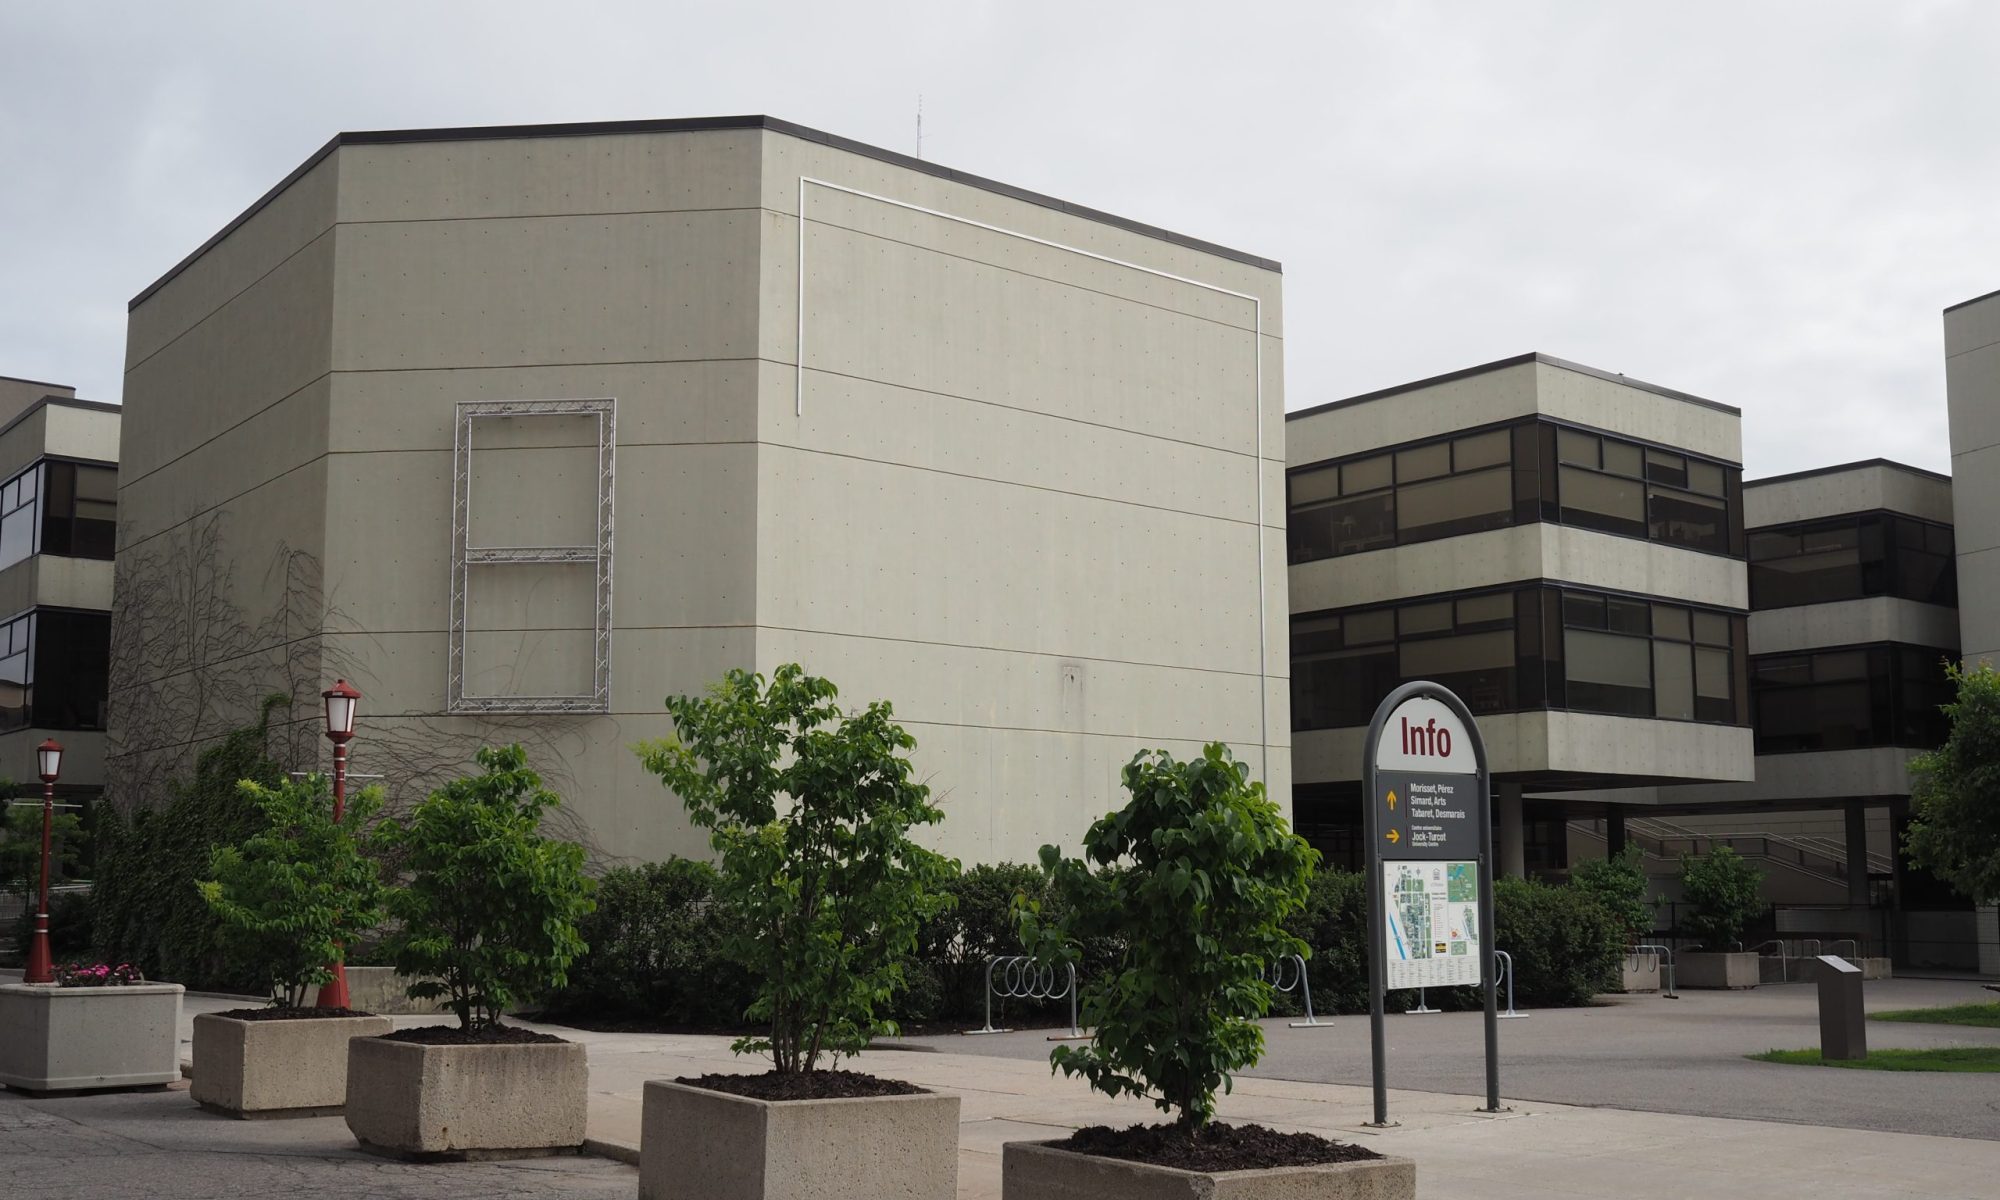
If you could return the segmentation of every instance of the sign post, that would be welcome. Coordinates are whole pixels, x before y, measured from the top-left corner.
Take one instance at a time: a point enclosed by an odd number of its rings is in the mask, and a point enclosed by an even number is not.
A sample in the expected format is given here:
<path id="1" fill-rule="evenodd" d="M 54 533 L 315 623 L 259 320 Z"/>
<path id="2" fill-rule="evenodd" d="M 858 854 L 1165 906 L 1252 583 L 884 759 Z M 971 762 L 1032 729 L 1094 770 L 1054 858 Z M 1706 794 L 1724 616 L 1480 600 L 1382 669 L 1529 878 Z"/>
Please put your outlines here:
<path id="1" fill-rule="evenodd" d="M 1421 680 L 1399 686 L 1377 707 L 1364 746 L 1363 783 L 1369 907 L 1371 1046 L 1375 1126 L 1388 1125 L 1384 1009 L 1386 990 L 1477 984 L 1483 991 L 1487 1112 L 1499 1111 L 1492 865 L 1494 861 L 1490 778 L 1483 742 L 1469 710 L 1451 690 Z"/>

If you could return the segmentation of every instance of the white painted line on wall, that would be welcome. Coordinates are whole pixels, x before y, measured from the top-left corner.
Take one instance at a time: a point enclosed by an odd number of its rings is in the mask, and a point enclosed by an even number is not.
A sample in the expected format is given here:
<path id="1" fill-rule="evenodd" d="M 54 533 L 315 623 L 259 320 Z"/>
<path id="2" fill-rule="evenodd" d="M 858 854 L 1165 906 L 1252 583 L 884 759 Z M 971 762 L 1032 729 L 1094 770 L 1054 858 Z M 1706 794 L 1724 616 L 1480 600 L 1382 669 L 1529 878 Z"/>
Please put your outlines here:
<path id="1" fill-rule="evenodd" d="M 1260 773 L 1268 779 L 1269 725 L 1268 718 L 1268 631 L 1265 514 L 1261 299 L 1254 295 L 1012 229 L 817 178 L 800 175 L 797 205 L 797 278 L 795 368 L 795 416 L 802 417 L 805 337 L 805 256 L 808 185 L 815 186 L 1013 238 L 1250 302 L 1253 308 L 1254 422 L 1255 426 L 1256 536 L 1260 734 Z"/>

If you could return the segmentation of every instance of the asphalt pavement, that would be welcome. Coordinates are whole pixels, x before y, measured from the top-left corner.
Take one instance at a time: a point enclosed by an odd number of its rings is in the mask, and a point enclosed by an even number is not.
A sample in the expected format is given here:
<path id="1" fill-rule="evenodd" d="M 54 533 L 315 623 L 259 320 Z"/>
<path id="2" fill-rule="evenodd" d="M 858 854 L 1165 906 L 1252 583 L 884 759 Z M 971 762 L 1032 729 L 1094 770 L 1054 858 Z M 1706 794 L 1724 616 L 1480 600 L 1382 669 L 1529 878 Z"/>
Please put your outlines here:
<path id="1" fill-rule="evenodd" d="M 1768 1050 L 1816 1047 L 1819 1043 L 1816 989 L 1808 984 L 1782 984 L 1741 991 L 1683 991 L 1678 1001 L 1650 994 L 1603 997 L 1599 1007 L 1539 1011 L 1499 1023 L 1502 1096 L 1549 1103 L 2000 1140 L 2000 1076 L 1989 1074 L 1904 1073 L 1793 1066 L 1752 1061 L 1744 1056 Z M 1398 1014 L 1385 1018 L 1390 1087 L 1416 1091 L 1477 1095 L 1484 1091 L 1482 1021 L 1479 1013 Z M 1292 1029 L 1284 1019 L 1266 1021 L 1267 1054 L 1248 1077 L 1365 1086 L 1371 1080 L 1368 1018 L 1342 1015 L 1315 1029 Z M 1979 1002 L 1993 998 L 1972 981 L 1888 980 L 1867 983 L 1864 1004 L 1872 1011 Z M 2000 1030 L 1957 1026 L 1869 1021 L 1870 1048 L 2000 1044 Z M 1045 1060 L 1050 1046 L 1044 1030 L 991 1035 L 912 1038 L 909 1043 L 952 1053 Z"/>

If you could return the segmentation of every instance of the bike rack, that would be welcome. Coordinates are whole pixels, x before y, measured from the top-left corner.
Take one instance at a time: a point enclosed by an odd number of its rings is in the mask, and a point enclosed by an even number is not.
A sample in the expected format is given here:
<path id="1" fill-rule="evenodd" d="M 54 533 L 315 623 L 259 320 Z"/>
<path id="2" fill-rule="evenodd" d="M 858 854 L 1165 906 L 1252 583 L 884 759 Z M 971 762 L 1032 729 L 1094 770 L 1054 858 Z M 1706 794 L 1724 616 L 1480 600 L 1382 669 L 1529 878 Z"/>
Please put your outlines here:
<path id="1" fill-rule="evenodd" d="M 1789 964 L 1789 957 L 1786 944 L 1782 939 L 1776 939 L 1758 944 L 1750 949 L 1761 957 L 1767 957 L 1762 952 L 1765 947 L 1772 946 L 1778 947 L 1776 957 L 1780 958 L 1781 972 L 1781 982 L 1789 982 L 1788 968 Z"/>
<path id="2" fill-rule="evenodd" d="M 1662 998 L 1679 999 L 1675 986 L 1673 951 L 1669 946 L 1658 944 L 1636 944 L 1628 948 L 1628 954 L 1635 962 L 1641 953 L 1650 953 L 1661 958 L 1665 976 L 1665 989 L 1661 994 Z"/>
<path id="3" fill-rule="evenodd" d="M 1527 1018 L 1531 1013 L 1516 1012 L 1514 1001 L 1514 971 L 1513 960 L 1508 952 L 1495 949 L 1494 954 L 1495 960 L 1504 960 L 1504 970 L 1506 981 L 1507 1011 L 1497 1014 L 1498 1019 Z"/>
<path id="4" fill-rule="evenodd" d="M 1294 954 L 1279 957 L 1266 972 L 1266 978 L 1276 992 L 1288 992 L 1296 990 L 1301 993 L 1305 1010 L 1305 1020 L 1301 1022 L 1289 1022 L 1288 1028 L 1332 1028 L 1331 1022 L 1318 1022 L 1314 1014 L 1309 980 L 1303 956 Z M 1291 968 L 1290 983 L 1286 983 L 1288 963 Z"/>
<path id="5" fill-rule="evenodd" d="M 1837 947 L 1846 944 L 1850 949 L 1849 960 L 1861 958 L 1858 939 L 1845 938 L 1836 940 L 1833 944 Z"/>
<path id="6" fill-rule="evenodd" d="M 1006 1028 L 994 1027 L 992 1020 L 992 1003 L 996 994 L 1004 999 L 1052 1000 L 1068 996 L 1070 1011 L 1069 1033 L 1050 1035 L 1047 1040 L 1081 1040 L 1088 1037 L 1078 1025 L 1078 991 L 1076 970 L 1073 964 L 1063 964 L 1060 975 L 1055 964 L 1039 963 L 1031 955 L 993 957 L 987 964 L 985 994 L 985 1024 L 981 1029 L 965 1031 L 968 1036 L 1011 1032 Z M 997 991 L 994 985 L 995 968 L 1002 968 L 1001 986 Z"/>

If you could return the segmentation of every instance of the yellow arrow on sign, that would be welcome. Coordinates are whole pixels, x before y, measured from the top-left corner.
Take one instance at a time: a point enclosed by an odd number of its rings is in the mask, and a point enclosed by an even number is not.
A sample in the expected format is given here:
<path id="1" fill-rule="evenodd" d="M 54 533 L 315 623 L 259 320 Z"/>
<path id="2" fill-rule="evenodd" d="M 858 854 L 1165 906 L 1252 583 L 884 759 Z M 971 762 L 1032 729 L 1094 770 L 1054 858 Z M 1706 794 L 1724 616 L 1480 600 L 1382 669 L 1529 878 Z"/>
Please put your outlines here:
<path id="1" fill-rule="evenodd" d="M 1397 802 L 1397 795 L 1392 789 L 1387 796 L 1387 803 L 1390 810 L 1393 811 Z"/>
<path id="2" fill-rule="evenodd" d="M 1400 838 L 1399 831 L 1392 827 L 1385 835 L 1386 839 L 1394 844 L 1399 842 Z"/>

